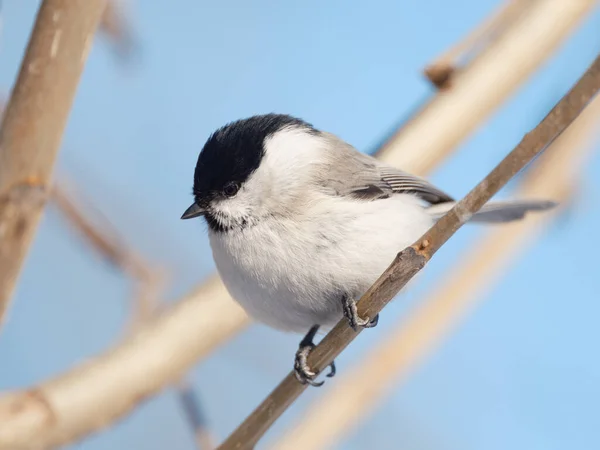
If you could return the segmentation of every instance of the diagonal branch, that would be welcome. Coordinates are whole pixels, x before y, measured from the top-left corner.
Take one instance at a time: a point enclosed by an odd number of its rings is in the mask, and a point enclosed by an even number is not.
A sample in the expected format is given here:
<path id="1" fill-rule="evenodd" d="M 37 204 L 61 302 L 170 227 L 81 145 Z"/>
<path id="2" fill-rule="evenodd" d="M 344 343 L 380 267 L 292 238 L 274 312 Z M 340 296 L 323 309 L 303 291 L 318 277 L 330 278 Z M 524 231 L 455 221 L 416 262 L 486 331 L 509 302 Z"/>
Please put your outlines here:
<path id="1" fill-rule="evenodd" d="M 134 278 L 141 279 L 148 277 L 153 270 L 147 262 L 136 253 L 133 249 L 128 247 L 125 242 L 116 232 L 109 222 L 105 220 L 101 227 L 91 219 L 91 214 L 82 208 L 83 203 L 89 209 L 90 201 L 76 202 L 72 199 L 75 189 L 67 187 L 65 182 L 59 180 L 54 185 L 51 193 L 54 203 L 69 222 L 89 243 L 96 251 L 110 263 Z"/>
<path id="2" fill-rule="evenodd" d="M 517 258 L 540 237 L 544 229 L 563 214 L 573 195 L 586 163 L 595 148 L 594 142 L 600 135 L 600 96 L 596 96 L 573 123 L 540 158 L 523 179 L 515 195 L 519 198 L 547 198 L 561 203 L 561 208 L 550 214 L 529 215 L 523 220 L 490 229 L 485 235 L 471 244 L 468 252 L 464 253 L 428 296 L 422 299 L 412 311 L 391 327 L 392 331 L 353 367 L 345 370 L 325 392 L 303 412 L 299 421 L 267 448 L 274 450 L 290 450 L 301 448 L 314 450 L 334 448 L 337 442 L 353 431 L 393 391 L 399 389 L 416 368 L 427 358 L 478 302 L 484 300 L 484 294 L 490 291 Z"/>
<path id="3" fill-rule="evenodd" d="M 108 220 L 103 220 L 101 225 L 97 220 L 93 220 L 91 212 L 91 201 L 75 201 L 73 193 L 82 190 L 71 187 L 63 179 L 56 182 L 51 191 L 52 200 L 72 227 L 81 234 L 97 253 L 104 258 L 111 264 L 132 278 L 136 284 L 136 293 L 133 304 L 134 310 L 132 320 L 132 329 L 149 318 L 156 310 L 156 303 L 165 281 L 164 273 L 143 258 L 123 239 Z M 95 214 L 101 218 L 101 214 Z"/>
<path id="4" fill-rule="evenodd" d="M 600 55 L 576 84 L 560 101 L 535 129 L 528 133 L 517 146 L 488 175 L 429 230 L 411 246 L 400 252 L 388 268 L 358 302 L 358 312 L 361 317 L 375 317 L 383 308 L 431 258 L 454 233 L 516 174 L 538 155 L 562 133 L 600 89 Z M 224 450 L 251 449 L 271 426 L 308 386 L 298 383 L 292 371 L 218 449 Z M 308 365 L 318 372 L 324 370 L 358 335 L 362 330 L 353 331 L 343 318 L 323 339 L 309 355 Z"/>
<path id="5" fill-rule="evenodd" d="M 14 290 L 19 272 L 47 200 L 53 167 L 61 142 L 63 132 L 83 67 L 93 40 L 94 33 L 105 6 L 105 0 L 44 0 L 39 10 L 19 74 L 0 126 L 0 324 Z"/>
<path id="6" fill-rule="evenodd" d="M 190 366 L 213 349 L 214 339 L 224 342 L 246 323 L 246 316 L 241 308 L 231 300 L 226 301 L 225 288 L 217 278 L 212 278 L 203 285 L 192 292 L 173 307 L 169 313 L 151 320 L 118 346 L 34 388 L 5 394 L 0 399 L 0 450 L 19 450 L 57 447 L 78 439 L 113 422 L 152 394 L 178 381 Z M 191 340 L 189 330 L 197 330 L 197 334 Z M 205 314 L 206 310 L 212 311 L 215 315 Z"/>

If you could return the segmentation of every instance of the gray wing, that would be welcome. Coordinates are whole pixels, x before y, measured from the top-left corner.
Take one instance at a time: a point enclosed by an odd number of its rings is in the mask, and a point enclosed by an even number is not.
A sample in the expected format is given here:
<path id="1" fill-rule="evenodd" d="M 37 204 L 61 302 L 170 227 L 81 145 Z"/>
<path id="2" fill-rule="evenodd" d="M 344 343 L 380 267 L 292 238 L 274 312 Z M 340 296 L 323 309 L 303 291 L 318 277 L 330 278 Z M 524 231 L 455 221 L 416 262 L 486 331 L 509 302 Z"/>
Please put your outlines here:
<path id="1" fill-rule="evenodd" d="M 368 201 L 388 197 L 394 194 L 412 194 L 431 204 L 436 204 L 455 201 L 452 197 L 438 189 L 426 180 L 385 164 L 368 155 L 363 154 L 335 136 L 327 133 L 323 134 L 329 145 L 330 154 L 326 164 L 322 169 L 319 178 L 324 186 L 333 191 L 335 195 L 347 196 Z"/>
<path id="2" fill-rule="evenodd" d="M 382 165 L 378 168 L 381 175 L 381 181 L 391 187 L 393 193 L 398 193 L 413 194 L 431 204 L 445 203 L 454 200 L 451 196 L 440 190 L 425 180 L 390 166 L 384 166 Z"/>

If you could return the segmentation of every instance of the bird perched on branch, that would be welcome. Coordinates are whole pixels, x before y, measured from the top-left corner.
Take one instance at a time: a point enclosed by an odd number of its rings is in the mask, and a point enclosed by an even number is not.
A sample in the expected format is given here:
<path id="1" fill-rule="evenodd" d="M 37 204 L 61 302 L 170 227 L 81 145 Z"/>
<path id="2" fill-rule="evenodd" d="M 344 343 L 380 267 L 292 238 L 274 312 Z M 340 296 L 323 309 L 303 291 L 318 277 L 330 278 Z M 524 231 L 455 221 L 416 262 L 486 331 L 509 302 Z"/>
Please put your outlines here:
<path id="1" fill-rule="evenodd" d="M 306 359 L 314 346 L 313 340 L 320 327 L 328 330 L 344 316 L 352 328 L 376 326 L 379 317 L 359 317 L 356 302 L 388 267 L 398 252 L 412 244 L 455 204 L 454 199 L 425 180 L 393 167 L 360 152 L 333 134 L 318 130 L 305 121 L 286 115 L 268 114 L 255 116 L 225 125 L 210 136 L 199 155 L 195 170 L 193 187 L 194 203 L 183 213 L 182 220 L 202 216 L 207 221 L 210 244 L 218 272 L 231 296 L 255 319 L 280 330 L 307 333 L 301 342 L 295 360 L 295 374 L 300 382 L 321 386 Z M 529 211 L 540 211 L 554 207 L 554 202 L 525 200 L 489 203 L 471 218 L 472 222 L 498 223 L 521 219 Z M 328 377 L 336 373 L 333 363 Z"/>

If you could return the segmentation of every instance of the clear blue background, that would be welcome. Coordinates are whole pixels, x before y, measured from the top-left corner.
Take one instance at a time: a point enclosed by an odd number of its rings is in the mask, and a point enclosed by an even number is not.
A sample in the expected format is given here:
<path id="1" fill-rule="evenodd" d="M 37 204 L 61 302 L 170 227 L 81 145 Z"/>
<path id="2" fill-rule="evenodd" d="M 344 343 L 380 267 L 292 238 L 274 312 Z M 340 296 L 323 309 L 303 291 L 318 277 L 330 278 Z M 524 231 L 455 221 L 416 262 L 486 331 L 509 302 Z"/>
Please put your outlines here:
<path id="1" fill-rule="evenodd" d="M 141 50 L 133 65 L 121 66 L 105 40 L 97 40 L 88 62 L 69 121 L 56 173 L 71 176 L 137 249 L 172 273 L 171 300 L 190 288 L 214 269 L 202 223 L 178 220 L 189 201 L 193 169 L 198 152 L 210 132 L 231 119 L 271 111 L 291 113 L 335 133 L 365 152 L 372 151 L 414 107 L 434 92 L 419 73 L 438 53 L 465 35 L 498 5 L 493 0 L 351 1 L 175 1 L 137 1 L 131 17 Z M 338 449 L 529 449 L 600 448 L 598 405 L 600 398 L 598 242 L 600 158 L 594 157 L 583 174 L 579 198 L 568 214 L 551 227 L 433 355 L 378 410 L 340 444 Z M 117 342 L 128 320 L 132 283 L 88 250 L 51 206 L 39 230 L 0 340 L 0 390 L 24 387 L 50 377 Z M 430 178 L 457 197 L 467 192 L 542 117 L 600 51 L 600 14 L 596 11 L 565 44 L 484 126 L 461 145 L 457 154 Z M 256 325 L 192 369 L 192 376 L 214 432 L 222 440 L 288 371 L 299 339 Z M 193 441 L 174 396 L 165 391 L 111 429 L 72 446 L 83 450 L 193 448 Z M 481 230 L 469 226 L 458 233 L 431 264 L 417 291 L 388 307 L 378 330 L 364 334 L 337 360 L 342 373 L 395 324 L 411 303 Z M 8 91 L 14 80 L 38 3 L 31 0 L 4 0 L 0 40 L 0 88 Z M 275 438 L 321 391 L 311 390 L 281 419 L 268 438 Z"/>

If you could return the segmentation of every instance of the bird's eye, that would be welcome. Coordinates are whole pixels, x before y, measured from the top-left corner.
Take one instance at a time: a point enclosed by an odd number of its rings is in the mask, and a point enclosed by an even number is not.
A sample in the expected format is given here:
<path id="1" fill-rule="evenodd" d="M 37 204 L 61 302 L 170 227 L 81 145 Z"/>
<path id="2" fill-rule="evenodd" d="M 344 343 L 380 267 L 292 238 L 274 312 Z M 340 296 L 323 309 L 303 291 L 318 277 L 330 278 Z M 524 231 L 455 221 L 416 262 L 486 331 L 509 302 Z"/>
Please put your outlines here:
<path id="1" fill-rule="evenodd" d="M 228 197 L 232 197 L 237 194 L 239 187 L 240 187 L 238 183 L 232 182 L 227 184 L 226 184 L 224 188 L 223 189 L 223 193 Z"/>

